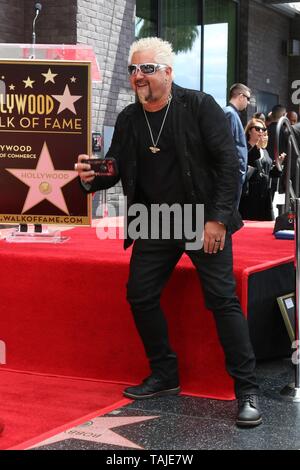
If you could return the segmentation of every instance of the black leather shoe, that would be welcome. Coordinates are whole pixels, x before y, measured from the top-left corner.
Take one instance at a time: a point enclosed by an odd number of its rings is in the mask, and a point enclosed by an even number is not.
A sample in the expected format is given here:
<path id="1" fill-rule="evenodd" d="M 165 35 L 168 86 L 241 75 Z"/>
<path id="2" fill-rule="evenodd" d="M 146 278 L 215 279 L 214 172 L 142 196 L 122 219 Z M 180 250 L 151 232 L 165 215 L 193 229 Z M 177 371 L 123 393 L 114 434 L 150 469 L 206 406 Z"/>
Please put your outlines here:
<path id="1" fill-rule="evenodd" d="M 172 395 L 176 395 L 180 392 L 180 388 L 177 380 L 163 380 L 162 378 L 152 375 L 147 378 L 139 385 L 126 388 L 123 393 L 124 396 L 130 398 L 138 400 L 141 399 L 146 399 L 161 396 Z"/>
<path id="2" fill-rule="evenodd" d="M 236 425 L 242 427 L 252 427 L 260 425 L 262 421 L 261 413 L 259 408 L 258 399 L 257 395 L 253 394 L 249 394 L 243 396 L 239 398 L 238 403 L 238 414 L 236 422 Z"/>

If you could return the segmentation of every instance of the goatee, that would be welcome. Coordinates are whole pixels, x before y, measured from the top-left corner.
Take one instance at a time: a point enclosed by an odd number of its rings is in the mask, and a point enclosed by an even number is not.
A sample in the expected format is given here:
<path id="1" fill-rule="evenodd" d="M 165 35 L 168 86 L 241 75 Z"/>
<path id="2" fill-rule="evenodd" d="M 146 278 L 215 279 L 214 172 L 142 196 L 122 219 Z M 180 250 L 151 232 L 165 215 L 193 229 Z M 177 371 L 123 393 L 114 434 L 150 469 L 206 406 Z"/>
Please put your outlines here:
<path id="1" fill-rule="evenodd" d="M 141 89 L 137 89 L 136 94 L 138 98 L 138 99 L 142 105 L 146 104 L 147 102 L 151 101 L 152 95 L 151 97 L 151 92 L 147 91 L 147 94 L 144 93 L 144 89 L 143 92 Z"/>

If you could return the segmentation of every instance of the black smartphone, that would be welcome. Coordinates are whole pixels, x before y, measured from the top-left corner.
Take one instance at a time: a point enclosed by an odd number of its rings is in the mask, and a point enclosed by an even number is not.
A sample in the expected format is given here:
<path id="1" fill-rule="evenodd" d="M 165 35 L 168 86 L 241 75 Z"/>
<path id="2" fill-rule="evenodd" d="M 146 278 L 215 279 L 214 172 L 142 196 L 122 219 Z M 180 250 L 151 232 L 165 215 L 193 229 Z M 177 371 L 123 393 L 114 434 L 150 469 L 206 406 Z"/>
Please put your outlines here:
<path id="1" fill-rule="evenodd" d="M 115 176 L 116 172 L 115 161 L 114 159 L 104 158 L 93 158 L 86 160 L 82 161 L 82 163 L 87 163 L 91 166 L 91 170 L 94 170 L 96 176 Z"/>

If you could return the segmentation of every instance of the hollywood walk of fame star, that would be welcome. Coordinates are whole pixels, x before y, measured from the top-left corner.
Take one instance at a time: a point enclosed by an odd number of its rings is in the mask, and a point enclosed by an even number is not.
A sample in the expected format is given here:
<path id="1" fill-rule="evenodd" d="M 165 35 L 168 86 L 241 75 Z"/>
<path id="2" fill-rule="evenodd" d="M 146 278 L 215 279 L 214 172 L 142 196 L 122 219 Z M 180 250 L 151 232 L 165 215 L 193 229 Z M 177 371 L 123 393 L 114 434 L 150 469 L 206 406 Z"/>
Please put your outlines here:
<path id="1" fill-rule="evenodd" d="M 35 83 L 35 81 L 31 80 L 29 76 L 28 77 L 26 80 L 23 80 L 24 85 L 25 83 L 25 88 L 29 88 L 27 87 L 33 88 L 33 83 Z"/>
<path id="2" fill-rule="evenodd" d="M 40 155 L 38 163 L 35 169 L 12 169 L 6 168 L 7 171 L 27 185 L 29 189 L 22 211 L 24 213 L 42 201 L 47 200 L 55 206 L 67 214 L 69 213 L 61 188 L 67 184 L 78 176 L 77 172 L 68 170 L 55 170 L 53 164 L 46 142 L 45 141 Z"/>
<path id="3" fill-rule="evenodd" d="M 52 97 L 59 101 L 60 105 L 57 114 L 59 114 L 66 109 L 69 109 L 72 113 L 77 114 L 74 105 L 75 102 L 79 100 L 83 96 L 75 95 L 71 96 L 70 91 L 68 85 L 66 85 L 64 91 L 63 95 L 52 95 Z"/>
<path id="4" fill-rule="evenodd" d="M 158 416 L 142 416 L 138 417 L 98 417 L 88 422 L 64 432 L 56 435 L 46 440 L 39 443 L 38 446 L 43 446 L 66 440 L 73 439 L 113 445 L 137 449 L 142 449 L 144 448 L 121 436 L 111 429 L 130 424 L 143 422 L 157 418 Z M 36 449 L 37 445 L 34 446 Z"/>
<path id="5" fill-rule="evenodd" d="M 50 68 L 49 68 L 47 73 L 42 73 L 42 74 L 45 78 L 44 84 L 47 84 L 45 83 L 50 82 L 55 83 L 54 78 L 59 74 L 56 74 L 52 73 Z"/>

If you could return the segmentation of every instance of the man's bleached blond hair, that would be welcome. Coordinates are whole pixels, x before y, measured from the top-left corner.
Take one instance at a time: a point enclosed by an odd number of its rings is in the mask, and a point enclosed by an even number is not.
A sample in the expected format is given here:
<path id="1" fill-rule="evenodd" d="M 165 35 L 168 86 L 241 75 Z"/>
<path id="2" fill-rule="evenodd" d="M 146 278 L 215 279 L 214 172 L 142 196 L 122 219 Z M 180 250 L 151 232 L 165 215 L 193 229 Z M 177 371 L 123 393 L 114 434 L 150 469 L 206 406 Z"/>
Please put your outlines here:
<path id="1" fill-rule="evenodd" d="M 156 63 L 163 64 L 167 65 L 173 69 L 174 55 L 173 51 L 172 46 L 169 42 L 157 37 L 148 37 L 146 38 L 142 38 L 134 42 L 131 46 L 129 52 L 128 61 L 128 65 L 132 64 L 131 63 L 133 54 L 137 52 L 143 52 L 147 50 L 154 52 L 154 59 Z M 172 77 L 173 79 L 173 72 Z"/>

